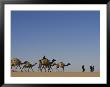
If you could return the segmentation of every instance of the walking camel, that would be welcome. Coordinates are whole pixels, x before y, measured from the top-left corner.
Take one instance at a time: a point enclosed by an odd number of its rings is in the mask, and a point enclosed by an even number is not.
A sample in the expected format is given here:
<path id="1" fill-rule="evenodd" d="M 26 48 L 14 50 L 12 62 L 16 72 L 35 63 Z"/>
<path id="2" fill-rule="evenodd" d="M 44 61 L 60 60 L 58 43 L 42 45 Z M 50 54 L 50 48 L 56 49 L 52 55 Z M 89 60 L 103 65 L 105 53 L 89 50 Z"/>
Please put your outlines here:
<path id="1" fill-rule="evenodd" d="M 56 65 L 56 69 L 59 71 L 58 67 L 59 68 L 62 68 L 64 73 L 64 67 L 67 66 L 72 65 L 69 63 L 65 64 L 62 62 L 58 62 L 60 63 L 54 63 L 53 66 Z"/>
<path id="2" fill-rule="evenodd" d="M 52 60 L 51 62 L 49 59 L 49 63 L 48 66 L 43 66 L 46 68 L 48 68 L 48 72 L 51 72 L 50 69 L 53 71 L 52 67 L 53 63 L 57 60 L 53 59 Z M 43 68 L 43 67 L 42 66 L 42 68 Z"/>
<path id="3" fill-rule="evenodd" d="M 51 61 L 46 58 L 42 58 L 44 59 L 39 60 L 39 67 L 38 67 L 42 73 L 43 67 L 46 73 L 46 68 L 48 68 L 48 72 L 49 72 L 51 68 L 51 64 L 55 63 L 53 62 L 57 60 L 53 59 L 51 60 L 53 61 Z"/>
<path id="4" fill-rule="evenodd" d="M 23 72 L 23 68 L 24 69 L 28 68 L 28 73 L 30 68 L 33 72 L 34 72 L 32 68 L 34 67 L 32 66 L 34 66 L 38 63 L 32 64 L 28 62 L 23 66 L 23 67 L 21 71 Z M 25 69 L 25 71 L 26 71 L 26 70 Z"/>
<path id="5" fill-rule="evenodd" d="M 22 63 L 20 59 L 16 58 L 12 58 L 14 59 L 11 59 L 11 69 L 14 67 L 16 69 L 19 67 L 21 70 L 21 66 L 19 66 L 25 63 L 26 62 Z"/>

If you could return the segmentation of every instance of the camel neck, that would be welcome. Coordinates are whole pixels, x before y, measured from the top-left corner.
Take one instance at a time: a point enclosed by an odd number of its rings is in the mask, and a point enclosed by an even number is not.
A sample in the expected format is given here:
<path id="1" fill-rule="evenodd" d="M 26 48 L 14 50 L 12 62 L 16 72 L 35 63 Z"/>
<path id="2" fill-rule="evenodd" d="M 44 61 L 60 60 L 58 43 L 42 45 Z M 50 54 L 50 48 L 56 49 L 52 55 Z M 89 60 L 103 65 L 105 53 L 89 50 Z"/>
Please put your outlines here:
<path id="1" fill-rule="evenodd" d="M 36 63 L 32 65 L 33 66 L 37 65 L 36 64 Z"/>
<path id="2" fill-rule="evenodd" d="M 68 66 L 68 64 L 67 64 L 63 66 Z"/>

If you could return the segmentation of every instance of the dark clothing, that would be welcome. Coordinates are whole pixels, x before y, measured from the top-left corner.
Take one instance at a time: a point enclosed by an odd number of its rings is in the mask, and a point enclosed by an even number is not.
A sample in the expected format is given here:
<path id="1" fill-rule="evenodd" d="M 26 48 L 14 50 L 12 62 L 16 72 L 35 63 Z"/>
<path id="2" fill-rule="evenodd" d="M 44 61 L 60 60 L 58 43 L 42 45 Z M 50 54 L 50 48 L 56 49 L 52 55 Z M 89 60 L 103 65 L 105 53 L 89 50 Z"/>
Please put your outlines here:
<path id="1" fill-rule="evenodd" d="M 94 72 L 94 66 L 92 66 L 92 72 Z"/>
<path id="2" fill-rule="evenodd" d="M 82 69 L 83 71 L 81 72 L 85 72 L 85 69 L 83 64 Z"/>
<path id="3" fill-rule="evenodd" d="M 90 72 L 92 72 L 92 66 L 90 66 Z"/>
<path id="4" fill-rule="evenodd" d="M 94 72 L 94 66 L 90 66 L 90 72 Z"/>
<path id="5" fill-rule="evenodd" d="M 44 55 L 43 59 L 46 59 Z"/>

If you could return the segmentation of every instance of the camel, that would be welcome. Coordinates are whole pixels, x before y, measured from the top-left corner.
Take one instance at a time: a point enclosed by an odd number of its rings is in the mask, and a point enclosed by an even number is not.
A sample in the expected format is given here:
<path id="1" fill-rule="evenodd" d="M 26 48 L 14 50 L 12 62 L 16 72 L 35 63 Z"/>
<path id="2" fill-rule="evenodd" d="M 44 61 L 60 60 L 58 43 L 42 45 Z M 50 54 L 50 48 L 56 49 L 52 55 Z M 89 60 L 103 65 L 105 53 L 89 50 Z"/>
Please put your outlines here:
<path id="1" fill-rule="evenodd" d="M 56 60 L 54 59 L 53 58 L 51 62 L 49 59 L 49 63 L 48 66 L 45 67 L 48 68 L 48 73 L 50 71 L 51 73 L 50 69 L 52 69 L 53 72 L 52 66 L 53 64 Z"/>
<path id="2" fill-rule="evenodd" d="M 44 68 L 44 65 L 47 65 L 49 61 L 47 58 L 42 58 L 44 59 L 40 59 L 39 62 L 39 66 L 38 67 L 42 73 L 42 65 Z"/>
<path id="3" fill-rule="evenodd" d="M 26 63 L 23 67 L 21 71 L 23 71 L 24 68 L 28 68 L 28 72 L 29 72 L 29 68 L 30 69 L 34 72 L 32 68 L 34 67 L 32 66 L 34 66 L 38 63 L 32 64 L 28 62 L 29 63 Z M 25 69 L 25 71 L 26 71 L 26 70 Z"/>
<path id="4" fill-rule="evenodd" d="M 22 63 L 20 59 L 16 58 L 12 58 L 14 59 L 11 59 L 11 70 L 13 66 L 14 67 L 17 69 L 19 67 L 21 70 L 21 66 L 19 66 L 25 63 Z"/>
<path id="5" fill-rule="evenodd" d="M 59 62 L 59 63 L 56 64 L 55 62 L 52 66 L 56 65 L 56 68 L 59 72 L 58 68 L 62 68 L 64 73 L 64 67 L 67 66 L 72 65 L 70 63 L 64 64 L 63 62 Z"/>
<path id="6" fill-rule="evenodd" d="M 57 61 L 55 59 L 51 59 L 53 60 L 51 61 L 46 58 L 42 58 L 44 59 L 39 60 L 39 67 L 38 67 L 42 73 L 42 71 L 43 67 L 46 73 L 46 68 L 48 68 L 48 72 L 49 72 L 51 68 L 51 64 L 55 62 L 53 61 Z"/>

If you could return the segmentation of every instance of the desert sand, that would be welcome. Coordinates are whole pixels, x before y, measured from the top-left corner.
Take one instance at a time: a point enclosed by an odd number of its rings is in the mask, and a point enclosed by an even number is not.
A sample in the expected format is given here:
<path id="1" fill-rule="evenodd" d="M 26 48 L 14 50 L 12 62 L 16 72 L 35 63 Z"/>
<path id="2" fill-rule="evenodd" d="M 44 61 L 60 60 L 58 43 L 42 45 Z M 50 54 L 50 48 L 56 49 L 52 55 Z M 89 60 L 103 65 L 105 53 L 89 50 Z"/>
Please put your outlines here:
<path id="1" fill-rule="evenodd" d="M 14 77 L 100 77 L 100 72 L 11 72 L 11 76 Z"/>

